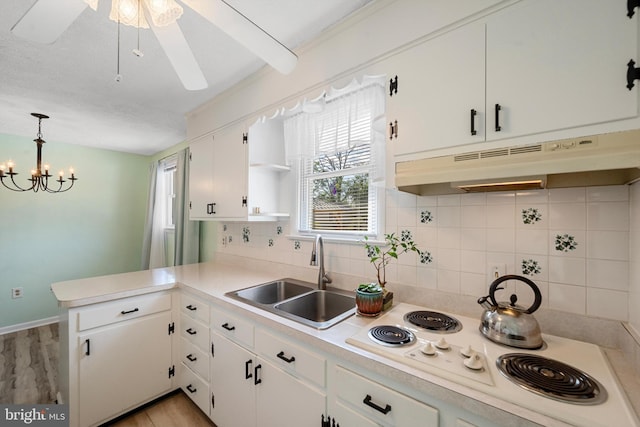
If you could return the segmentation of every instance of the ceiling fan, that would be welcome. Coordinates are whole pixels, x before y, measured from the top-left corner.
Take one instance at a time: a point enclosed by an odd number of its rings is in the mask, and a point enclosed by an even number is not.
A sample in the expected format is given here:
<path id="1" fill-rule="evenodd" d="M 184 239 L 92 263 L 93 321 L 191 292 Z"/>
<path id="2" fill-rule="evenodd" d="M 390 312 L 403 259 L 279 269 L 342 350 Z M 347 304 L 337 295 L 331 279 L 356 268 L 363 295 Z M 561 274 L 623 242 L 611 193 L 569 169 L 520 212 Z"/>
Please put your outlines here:
<path id="1" fill-rule="evenodd" d="M 200 90 L 209 86 L 177 22 L 182 13 L 182 8 L 173 0 L 112 0 L 110 19 L 141 28 L 151 28 L 181 81 L 187 90 Z M 223 0 L 179 0 L 184 4 L 208 20 L 281 73 L 287 74 L 291 72 L 297 63 L 297 56 L 285 46 L 237 10 Z M 35 42 L 51 44 L 63 33 L 89 5 L 96 11 L 98 0 L 38 0 L 10 30 L 16 35 Z"/>

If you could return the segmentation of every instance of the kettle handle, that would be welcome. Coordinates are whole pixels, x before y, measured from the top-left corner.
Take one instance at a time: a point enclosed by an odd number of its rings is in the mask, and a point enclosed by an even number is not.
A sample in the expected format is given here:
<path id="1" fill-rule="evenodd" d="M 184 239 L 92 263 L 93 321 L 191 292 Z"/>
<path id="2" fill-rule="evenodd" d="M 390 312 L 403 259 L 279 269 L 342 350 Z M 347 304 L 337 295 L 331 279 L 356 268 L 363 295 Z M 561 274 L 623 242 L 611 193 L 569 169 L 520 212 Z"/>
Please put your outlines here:
<path id="1" fill-rule="evenodd" d="M 505 281 L 510 280 L 517 280 L 521 281 L 525 283 L 531 287 L 534 293 L 534 303 L 524 312 L 530 314 L 536 311 L 540 307 L 542 299 L 540 290 L 536 284 L 531 280 L 525 277 L 517 275 L 504 275 L 494 280 L 492 284 L 490 285 L 489 296 L 488 296 L 495 307 L 499 306 L 495 298 L 495 291 L 503 288 L 498 288 L 498 285 Z M 515 295 L 515 293 L 511 299 L 513 304 Z"/>

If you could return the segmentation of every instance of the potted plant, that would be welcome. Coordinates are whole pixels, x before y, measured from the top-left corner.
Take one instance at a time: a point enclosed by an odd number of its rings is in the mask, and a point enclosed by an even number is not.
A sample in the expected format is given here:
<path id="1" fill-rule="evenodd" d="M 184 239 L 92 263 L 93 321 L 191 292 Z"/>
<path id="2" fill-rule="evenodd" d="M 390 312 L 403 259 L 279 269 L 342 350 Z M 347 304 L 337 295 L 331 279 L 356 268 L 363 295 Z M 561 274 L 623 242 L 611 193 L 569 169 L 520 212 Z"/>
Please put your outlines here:
<path id="1" fill-rule="evenodd" d="M 385 310 L 391 307 L 393 303 L 393 293 L 385 288 L 386 282 L 386 266 L 390 263 L 392 259 L 398 259 L 399 255 L 410 251 L 416 252 L 419 256 L 421 252 L 417 247 L 409 231 L 403 231 L 400 237 L 396 236 L 395 233 L 385 234 L 385 241 L 383 245 L 370 244 L 366 235 L 364 244 L 369 260 L 373 265 L 376 270 L 378 283 L 382 289 L 384 294 L 384 305 L 383 309 Z"/>
<path id="2" fill-rule="evenodd" d="M 358 313 L 364 316 L 377 316 L 382 310 L 384 297 L 383 288 L 377 283 L 374 282 L 370 283 L 366 283 L 360 284 L 356 290 L 356 302 Z"/>

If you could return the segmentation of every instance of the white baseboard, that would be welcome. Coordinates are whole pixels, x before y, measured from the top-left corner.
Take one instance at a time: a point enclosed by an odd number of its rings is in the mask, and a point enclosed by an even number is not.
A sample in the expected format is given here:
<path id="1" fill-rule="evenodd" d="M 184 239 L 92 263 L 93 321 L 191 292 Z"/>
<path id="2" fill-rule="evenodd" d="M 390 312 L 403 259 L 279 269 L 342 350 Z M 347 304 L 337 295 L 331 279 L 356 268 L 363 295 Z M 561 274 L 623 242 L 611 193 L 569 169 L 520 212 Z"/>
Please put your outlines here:
<path id="1" fill-rule="evenodd" d="M 54 316 L 52 317 L 46 318 L 17 324 L 4 327 L 0 327 L 0 335 L 15 332 L 46 325 L 59 322 L 59 316 Z"/>

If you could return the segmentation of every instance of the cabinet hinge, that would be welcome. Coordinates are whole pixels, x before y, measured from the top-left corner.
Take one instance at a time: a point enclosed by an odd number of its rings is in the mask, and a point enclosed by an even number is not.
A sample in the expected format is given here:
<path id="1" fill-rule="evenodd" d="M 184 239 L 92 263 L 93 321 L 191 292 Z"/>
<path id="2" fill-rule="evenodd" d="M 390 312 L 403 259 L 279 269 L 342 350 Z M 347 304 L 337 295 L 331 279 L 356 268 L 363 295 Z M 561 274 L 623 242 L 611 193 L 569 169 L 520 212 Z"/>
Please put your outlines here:
<path id="1" fill-rule="evenodd" d="M 398 77 L 397 75 L 392 79 L 390 79 L 389 90 L 390 96 L 393 96 L 393 94 L 397 94 L 398 88 Z"/>
<path id="2" fill-rule="evenodd" d="M 189 153 L 189 159 L 191 162 L 192 158 L 192 153 Z"/>
<path id="3" fill-rule="evenodd" d="M 211 399 L 212 410 L 213 409 L 215 409 L 215 396 L 212 392 Z"/>
<path id="4" fill-rule="evenodd" d="M 211 346 L 211 356 L 214 357 L 215 357 L 214 348 L 214 343 L 212 343 Z"/>
<path id="5" fill-rule="evenodd" d="M 246 207 L 248 202 L 247 200 L 247 196 L 243 196 L 242 199 L 242 207 Z"/>
<path id="6" fill-rule="evenodd" d="M 192 204 L 190 200 L 189 204 L 189 208 L 191 211 L 192 207 Z"/>
<path id="7" fill-rule="evenodd" d="M 168 335 L 170 335 L 175 332 L 175 324 L 176 323 L 172 322 L 168 325 Z"/>
<path id="8" fill-rule="evenodd" d="M 168 378 L 175 376 L 175 365 L 172 365 L 168 370 Z"/>
<path id="9" fill-rule="evenodd" d="M 247 144 L 248 142 L 248 135 L 247 133 L 243 133 L 242 136 L 242 142 L 243 144 Z"/>

